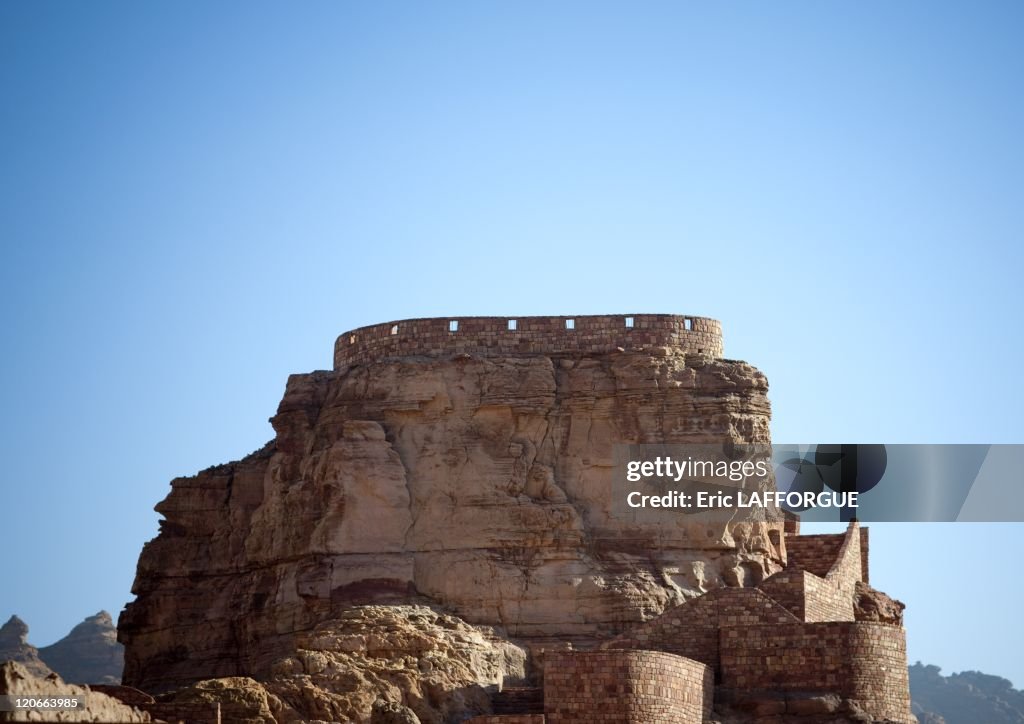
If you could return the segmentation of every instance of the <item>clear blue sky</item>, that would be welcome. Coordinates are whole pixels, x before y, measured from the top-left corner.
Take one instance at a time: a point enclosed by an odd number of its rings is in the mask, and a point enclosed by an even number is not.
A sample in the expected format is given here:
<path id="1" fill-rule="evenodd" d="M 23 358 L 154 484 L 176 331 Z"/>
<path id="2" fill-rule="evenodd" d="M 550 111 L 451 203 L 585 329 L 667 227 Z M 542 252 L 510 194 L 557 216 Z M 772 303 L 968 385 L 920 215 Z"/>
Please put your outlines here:
<path id="1" fill-rule="evenodd" d="M 157 532 L 156 504 L 172 479 L 260 448 L 289 373 L 329 367 L 334 336 L 354 326 L 410 316 L 651 311 L 702 314 L 723 320 L 727 355 L 756 363 L 772 381 L 775 440 L 789 442 L 1023 442 L 1021 242 L 1024 229 L 1024 6 L 1019 3 L 501 3 L 11 2 L 0 3 L 0 266 L 2 437 L 0 618 L 16 612 L 30 623 L 34 643 L 48 644 L 100 607 L 116 613 L 127 600 L 140 545 Z M 876 583 L 909 604 L 910 655 L 947 669 L 979 668 L 1022 684 L 1019 561 L 1024 525 L 878 525 L 873 550 Z"/>

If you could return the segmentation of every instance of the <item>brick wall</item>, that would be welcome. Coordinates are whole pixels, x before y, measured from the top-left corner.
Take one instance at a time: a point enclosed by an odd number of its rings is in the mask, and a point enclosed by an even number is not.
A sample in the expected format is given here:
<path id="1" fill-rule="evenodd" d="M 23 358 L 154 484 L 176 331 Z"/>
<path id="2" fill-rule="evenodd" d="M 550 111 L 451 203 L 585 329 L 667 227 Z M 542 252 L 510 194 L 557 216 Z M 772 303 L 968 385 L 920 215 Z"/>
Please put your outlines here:
<path id="1" fill-rule="evenodd" d="M 834 564 L 825 576 L 825 582 L 830 589 L 824 586 L 815 586 L 814 590 L 808 590 L 808 605 L 814 604 L 819 607 L 808 612 L 815 614 L 804 617 L 806 621 L 853 621 L 853 602 L 856 596 L 857 582 L 861 580 L 864 561 L 860 551 L 860 526 L 854 520 L 847 529 Z"/>
<path id="2" fill-rule="evenodd" d="M 861 580 L 864 563 L 861 549 L 862 535 L 858 526 L 854 521 L 845 534 L 787 538 L 788 565 L 787 569 L 766 579 L 760 586 L 762 590 L 801 620 L 808 622 L 854 621 L 855 582 Z"/>
<path id="3" fill-rule="evenodd" d="M 760 585 L 761 590 L 787 610 L 799 621 L 805 621 L 806 600 L 804 580 L 808 572 L 797 569 L 789 569 L 773 575 L 763 581 Z"/>
<path id="4" fill-rule="evenodd" d="M 671 346 L 692 352 L 721 357 L 723 353 L 722 331 L 719 321 L 702 317 L 634 314 L 543 317 L 462 317 L 411 319 L 363 327 L 340 335 L 335 342 L 334 367 L 338 369 L 346 365 L 363 364 L 373 360 L 414 355 L 441 356 L 463 353 L 494 356 L 502 355 L 585 352 L 606 353 L 620 347 L 627 350 L 653 346 Z M 514 319 L 515 329 L 509 329 L 509 322 Z M 567 320 L 572 320 L 573 329 L 567 328 Z M 457 330 L 451 330 L 452 323 L 457 323 Z M 627 327 L 627 319 L 632 321 L 632 327 Z"/>
<path id="5" fill-rule="evenodd" d="M 719 666 L 719 628 L 723 626 L 736 626 L 775 623 L 796 623 L 799 619 L 758 589 L 724 588 L 713 591 L 667 611 L 658 617 L 633 627 L 627 632 L 602 644 L 600 649 L 638 649 L 662 651 L 686 657 L 706 664 L 714 669 Z"/>
<path id="6" fill-rule="evenodd" d="M 805 605 L 804 622 L 854 621 L 854 598 L 852 589 L 828 579 L 821 579 L 812 574 L 808 573 L 803 576 Z"/>
<path id="7" fill-rule="evenodd" d="M 861 549 L 861 536 L 858 522 L 852 521 L 849 526 L 837 555 L 836 561 L 825 577 L 826 581 L 835 587 L 842 598 L 849 601 L 849 607 L 851 621 L 853 611 L 852 604 L 855 594 L 855 587 L 857 582 L 862 580 L 863 559 Z"/>
<path id="8" fill-rule="evenodd" d="M 488 715 L 476 716 L 466 720 L 465 724 L 546 724 L 544 714 L 502 714 L 500 715 Z"/>
<path id="9" fill-rule="evenodd" d="M 879 719 L 888 718 L 898 722 L 915 722 L 911 714 L 909 694 L 909 675 L 907 662 L 905 632 L 902 628 L 883 623 L 869 622 L 857 622 L 846 626 L 853 626 L 847 644 L 847 651 L 850 658 L 848 672 L 850 678 L 849 697 L 857 702 L 869 713 Z"/>
<path id="10" fill-rule="evenodd" d="M 875 719 L 888 719 L 895 722 L 913 722 L 910 707 L 904 630 L 887 624 L 868 622 L 827 622 L 821 623 L 732 627 L 721 630 L 722 687 L 742 691 L 812 691 L 833 692 L 858 704 Z"/>
<path id="11" fill-rule="evenodd" d="M 865 584 L 869 583 L 869 530 L 866 528 L 860 528 L 860 543 L 861 565 L 861 579 Z"/>
<path id="12" fill-rule="evenodd" d="M 790 536 L 800 536 L 800 519 L 798 515 L 783 509 L 784 531 L 788 541 Z"/>
<path id="13" fill-rule="evenodd" d="M 845 534 L 822 534 L 814 535 L 786 536 L 787 567 L 806 570 L 820 577 L 824 578 L 831 569 L 845 540 Z"/>
<path id="14" fill-rule="evenodd" d="M 701 663 L 661 652 L 645 651 L 610 650 L 591 652 L 554 652 L 547 655 L 544 668 L 545 714 L 547 724 L 603 723 L 635 724 L 699 724 L 710 714 L 713 698 L 712 671 Z"/>
<path id="15" fill-rule="evenodd" d="M 790 569 L 772 576 L 764 581 L 760 587 L 767 595 L 780 604 L 800 620 L 808 622 L 839 621 L 854 621 L 854 598 L 851 592 L 826 579 L 821 578 L 807 571 Z"/>

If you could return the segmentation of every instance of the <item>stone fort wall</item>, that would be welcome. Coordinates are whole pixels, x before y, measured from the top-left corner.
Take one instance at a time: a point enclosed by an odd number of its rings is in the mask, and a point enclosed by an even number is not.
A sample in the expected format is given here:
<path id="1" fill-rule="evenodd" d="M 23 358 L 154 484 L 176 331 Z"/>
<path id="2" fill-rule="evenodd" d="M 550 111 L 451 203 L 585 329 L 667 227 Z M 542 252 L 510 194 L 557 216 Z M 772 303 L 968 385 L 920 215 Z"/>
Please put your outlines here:
<path id="1" fill-rule="evenodd" d="M 378 360 L 411 356 L 445 356 L 462 353 L 483 356 L 503 356 L 568 353 L 607 353 L 618 349 L 635 350 L 653 347 L 674 347 L 687 352 L 723 357 L 722 325 L 716 320 L 703 317 L 661 314 L 500 317 L 452 317 L 409 319 L 368 326 L 346 332 L 336 339 L 334 354 L 334 369 Z"/>
<path id="2" fill-rule="evenodd" d="M 599 645 L 602 650 L 627 649 L 663 651 L 703 663 L 714 669 L 720 669 L 719 631 L 725 626 L 758 625 L 771 622 L 780 625 L 799 623 L 799 619 L 777 602 L 758 589 L 744 588 L 720 588 L 693 599 L 654 618 L 634 626 L 625 633 Z"/>
<path id="3" fill-rule="evenodd" d="M 698 662 L 663 652 L 650 651 L 611 650 L 594 652 L 553 652 L 546 655 L 544 671 L 545 712 L 547 724 L 595 724 L 601 722 L 620 724 L 678 724 L 684 722 L 702 722 L 710 714 L 713 700 L 713 674 L 710 668 Z"/>
<path id="4" fill-rule="evenodd" d="M 727 628 L 721 632 L 722 687 L 745 692 L 766 691 L 814 691 L 833 692 L 856 702 L 874 719 L 896 722 L 912 722 L 904 630 L 889 624 L 859 621 L 759 625 Z"/>
<path id="5" fill-rule="evenodd" d="M 861 546 L 867 543 L 867 530 L 853 524 L 845 535 L 802 536 L 796 539 L 786 538 L 788 568 L 783 572 L 773 575 L 761 584 L 761 589 L 804 622 L 854 621 L 854 601 L 857 582 L 862 581 L 866 567 Z"/>

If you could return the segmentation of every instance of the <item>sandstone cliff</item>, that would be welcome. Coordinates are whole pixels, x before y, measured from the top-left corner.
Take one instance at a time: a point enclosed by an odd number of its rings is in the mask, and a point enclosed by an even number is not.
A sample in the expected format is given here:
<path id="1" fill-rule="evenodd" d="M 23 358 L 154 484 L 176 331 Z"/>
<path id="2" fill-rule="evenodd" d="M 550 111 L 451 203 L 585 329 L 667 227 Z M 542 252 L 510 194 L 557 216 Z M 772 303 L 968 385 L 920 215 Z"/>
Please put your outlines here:
<path id="1" fill-rule="evenodd" d="M 642 350 L 508 356 L 406 356 L 291 377 L 273 423 L 276 438 L 246 459 L 173 481 L 171 492 L 156 508 L 164 517 L 159 535 L 143 550 L 133 591 L 138 597 L 120 617 L 119 634 L 126 647 L 125 683 L 159 692 L 212 677 L 254 676 L 287 708 L 306 711 L 295 675 L 315 683 L 322 657 L 311 655 L 326 635 L 357 648 L 329 654 L 325 670 L 350 682 L 349 693 L 329 706 L 360 722 L 391 706 L 411 707 L 425 721 L 442 720 L 457 704 L 424 674 L 442 669 L 444 680 L 458 681 L 466 710 L 475 710 L 483 685 L 528 676 L 524 655 L 532 648 L 566 642 L 584 646 L 717 586 L 754 584 L 779 568 L 784 555 L 774 523 L 697 523 L 680 518 L 673 525 L 630 526 L 610 515 L 612 446 L 617 443 L 769 441 L 767 379 L 751 365 L 665 347 Z M 376 604 L 416 604 L 459 617 L 440 625 L 481 641 L 465 650 L 454 671 L 445 671 L 440 658 L 406 650 L 408 644 L 380 646 L 381 635 L 368 631 L 352 639 Z M 380 672 L 358 657 L 375 648 L 403 662 Z"/>

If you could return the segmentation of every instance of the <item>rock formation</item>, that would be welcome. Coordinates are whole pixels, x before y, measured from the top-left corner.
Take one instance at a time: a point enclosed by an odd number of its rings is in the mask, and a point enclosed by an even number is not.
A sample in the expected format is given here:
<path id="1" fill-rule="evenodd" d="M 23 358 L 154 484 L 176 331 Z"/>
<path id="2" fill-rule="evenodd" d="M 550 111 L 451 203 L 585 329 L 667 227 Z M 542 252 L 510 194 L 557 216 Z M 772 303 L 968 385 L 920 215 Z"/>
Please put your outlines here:
<path id="1" fill-rule="evenodd" d="M 7 712 L 0 712 L 0 721 L 43 721 L 120 723 L 125 722 L 150 722 L 150 716 L 105 694 L 91 691 L 86 687 L 67 684 L 56 674 L 50 673 L 44 676 L 37 676 L 20 663 L 8 661 L 0 664 L 0 695 L 19 696 L 30 696 L 36 698 L 84 697 L 84 706 L 80 709 L 54 711 L 27 710 Z"/>
<path id="2" fill-rule="evenodd" d="M 902 626 L 904 604 L 873 588 L 863 581 L 857 581 L 855 588 L 854 606 L 857 620 L 885 622 L 897 626 Z"/>
<path id="3" fill-rule="evenodd" d="M 161 698 L 227 696 L 244 704 L 244 720 L 273 721 L 446 722 L 489 711 L 489 694 L 499 687 L 538 681 L 544 652 L 591 648 L 702 594 L 722 588 L 757 586 L 784 568 L 786 553 L 782 522 L 672 518 L 670 522 L 636 525 L 612 514 L 613 447 L 623 444 L 769 442 L 769 407 L 765 375 L 744 362 L 721 359 L 720 327 L 713 320 L 656 315 L 623 317 L 413 320 L 357 330 L 337 338 L 334 370 L 291 376 L 273 423 L 275 439 L 245 459 L 172 481 L 170 495 L 155 508 L 164 516 L 159 534 L 141 553 L 132 601 L 119 619 L 119 638 L 126 645 L 125 682 L 151 692 L 168 692 Z M 899 611 L 864 588 L 862 608 L 883 626 Z M 844 576 L 837 606 L 854 621 L 854 575 Z M 800 587 L 789 615 L 798 634 L 804 604 Z M 777 590 L 811 585 L 794 570 Z M 625 653 L 639 661 L 651 652 Z"/>
<path id="4" fill-rule="evenodd" d="M 74 627 L 69 634 L 57 642 L 39 650 L 39 657 L 66 681 L 79 684 L 119 684 L 124 663 L 124 648 L 116 639 L 116 631 L 109 612 L 101 611 Z"/>
<path id="5" fill-rule="evenodd" d="M 20 664 L 30 675 L 38 677 L 45 677 L 53 673 L 41 659 L 37 648 L 28 643 L 27 638 L 29 626 L 16 615 L 12 615 L 10 619 L 0 628 L 0 662 L 10 661 Z"/>
<path id="6" fill-rule="evenodd" d="M 229 677 L 200 682 L 159 697 L 164 702 L 218 702 L 232 711 L 231 721 L 258 724 L 297 722 L 311 719 L 336 722 L 392 719 L 402 716 L 423 724 L 446 722 L 468 714 L 490 711 L 490 699 L 486 689 L 499 686 L 506 675 L 524 676 L 526 652 L 458 619 L 423 606 L 353 606 L 337 619 L 297 636 L 297 647 L 291 656 L 279 659 L 260 683 L 248 677 Z"/>
<path id="7" fill-rule="evenodd" d="M 509 636 L 530 643 L 555 638 L 585 644 L 712 588 L 762 578 L 779 568 L 783 555 L 767 524 L 712 528 L 684 523 L 672 528 L 630 528 L 609 515 L 613 443 L 768 441 L 769 409 L 766 377 L 747 363 L 715 359 L 670 346 L 620 351 L 575 350 L 490 357 L 463 354 L 389 357 L 323 372 L 291 376 L 273 424 L 277 437 L 244 460 L 173 481 L 170 495 L 156 509 L 164 516 L 159 537 L 145 545 L 133 591 L 139 596 L 123 613 L 118 630 L 127 647 L 125 681 L 157 692 L 208 677 L 269 674 L 275 661 L 296 648 L 295 634 L 339 617 L 352 605 L 387 602 L 440 604 L 471 623 L 497 627 Z"/>

